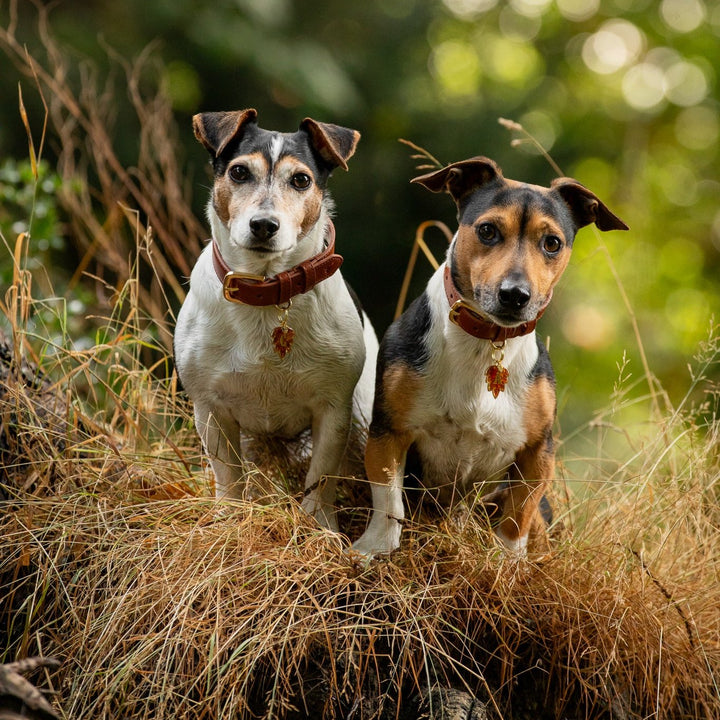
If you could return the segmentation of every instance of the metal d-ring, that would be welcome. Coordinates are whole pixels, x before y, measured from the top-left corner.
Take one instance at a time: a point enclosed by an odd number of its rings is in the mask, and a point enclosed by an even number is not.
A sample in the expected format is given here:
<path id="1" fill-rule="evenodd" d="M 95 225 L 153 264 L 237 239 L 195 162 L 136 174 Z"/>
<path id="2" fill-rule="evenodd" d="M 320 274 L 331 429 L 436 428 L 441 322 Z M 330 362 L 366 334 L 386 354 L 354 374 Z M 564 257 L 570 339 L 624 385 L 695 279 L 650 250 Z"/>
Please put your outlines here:
<path id="1" fill-rule="evenodd" d="M 499 365 L 504 360 L 504 354 L 505 340 L 499 342 L 491 341 L 492 348 L 492 353 L 491 355 L 493 362 Z"/>

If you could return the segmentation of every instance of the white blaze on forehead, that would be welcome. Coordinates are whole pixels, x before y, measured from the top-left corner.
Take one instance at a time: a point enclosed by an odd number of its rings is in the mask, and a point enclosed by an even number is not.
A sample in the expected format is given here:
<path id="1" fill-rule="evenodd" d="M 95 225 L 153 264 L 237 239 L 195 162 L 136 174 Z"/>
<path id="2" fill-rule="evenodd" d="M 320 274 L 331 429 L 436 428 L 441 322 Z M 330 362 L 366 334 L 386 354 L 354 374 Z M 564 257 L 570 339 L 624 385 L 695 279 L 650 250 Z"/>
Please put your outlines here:
<path id="1" fill-rule="evenodd" d="M 279 134 L 275 134 L 271 142 L 270 151 L 270 156 L 272 164 L 277 163 L 284 144 L 284 138 Z"/>

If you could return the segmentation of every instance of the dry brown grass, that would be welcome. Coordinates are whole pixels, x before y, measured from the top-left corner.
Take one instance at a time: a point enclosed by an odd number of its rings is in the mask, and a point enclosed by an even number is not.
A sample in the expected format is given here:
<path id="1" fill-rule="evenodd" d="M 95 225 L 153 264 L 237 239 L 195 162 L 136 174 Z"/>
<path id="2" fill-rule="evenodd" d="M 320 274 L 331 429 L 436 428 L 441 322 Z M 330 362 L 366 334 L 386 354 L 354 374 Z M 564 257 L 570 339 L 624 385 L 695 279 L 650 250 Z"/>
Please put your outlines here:
<path id="1" fill-rule="evenodd" d="M 390 558 L 360 567 L 347 556 L 348 539 L 317 528 L 299 509 L 297 499 L 281 488 L 262 503 L 217 503 L 211 498 L 187 404 L 173 385 L 141 364 L 135 308 L 129 303 L 108 323 L 104 343 L 84 353 L 60 351 L 44 360 L 47 379 L 30 385 L 31 365 L 5 373 L 0 400 L 6 455 L 15 459 L 3 476 L 4 509 L 0 525 L 0 623 L 4 661 L 37 654 L 54 655 L 64 663 L 51 680 L 60 707 L 68 718 L 397 717 L 411 717 L 417 692 L 435 685 L 465 687 L 485 699 L 500 717 L 714 718 L 720 711 L 717 679 L 720 668 L 720 599 L 718 541 L 718 420 L 712 403 L 667 417 L 663 431 L 648 434 L 637 454 L 611 475 L 596 479 L 593 493 L 560 507 L 564 528 L 547 552 L 518 565 L 501 556 L 483 518 L 425 517 L 405 530 L 402 549 Z M 358 534 L 367 512 L 349 507 L 343 515 L 347 531 Z M 696 365 L 705 371 L 717 362 L 719 347 L 714 341 Z M 20 275 L 16 296 L 33 308 Z M 299 478 L 285 468 L 288 489 L 299 488 Z M 21 348 L 30 341 L 16 325 Z"/>
<path id="2" fill-rule="evenodd" d="M 67 201 L 79 247 L 113 285 L 114 297 L 95 346 L 83 351 L 52 343 L 29 323 L 44 300 L 34 296 L 23 237 L 14 244 L 15 278 L 0 308 L 10 332 L 3 347 L 0 381 L 0 662 L 36 655 L 55 655 L 63 665 L 45 678 L 64 717 L 145 720 L 161 718 L 415 718 L 418 692 L 434 686 L 468 688 L 500 718 L 655 718 L 709 720 L 720 716 L 719 432 L 717 392 L 704 378 L 717 366 L 720 343 L 712 339 L 697 360 L 685 402 L 658 415 L 658 404 L 650 397 L 652 423 L 641 432 L 619 423 L 612 411 L 581 432 L 599 437 L 595 468 L 579 480 L 586 492 L 575 495 L 558 481 L 560 525 L 549 550 L 519 564 L 502 557 L 481 514 L 460 518 L 429 514 L 407 524 L 400 552 L 364 567 L 345 554 L 349 540 L 317 528 L 298 508 L 300 471 L 288 464 L 275 473 L 282 480 L 262 503 L 215 503 L 188 407 L 170 372 L 168 332 L 155 332 L 169 317 L 163 287 L 176 287 L 181 258 L 173 255 L 177 227 L 169 208 L 183 207 L 179 169 L 168 160 L 113 177 L 114 153 L 99 113 L 112 103 L 93 105 L 89 85 L 77 99 L 62 78 L 63 58 L 44 25 L 50 68 L 31 62 L 14 41 L 13 26 L 0 33 L 5 51 L 51 95 L 57 136 L 89 153 L 88 193 Z M 361 486 L 344 485 L 343 529 L 356 538 L 367 517 Z M 602 451 L 609 433 L 632 435 L 632 452 L 620 458 Z M 158 239 L 157 254 L 149 254 L 148 218 Z M 155 110 L 141 118 L 152 129 Z M 142 213 L 120 212 L 118 201 Z M 705 390 L 703 405 L 690 405 Z M 619 395 L 614 410 L 629 401 Z M 170 189 L 146 194 L 149 186 Z"/>

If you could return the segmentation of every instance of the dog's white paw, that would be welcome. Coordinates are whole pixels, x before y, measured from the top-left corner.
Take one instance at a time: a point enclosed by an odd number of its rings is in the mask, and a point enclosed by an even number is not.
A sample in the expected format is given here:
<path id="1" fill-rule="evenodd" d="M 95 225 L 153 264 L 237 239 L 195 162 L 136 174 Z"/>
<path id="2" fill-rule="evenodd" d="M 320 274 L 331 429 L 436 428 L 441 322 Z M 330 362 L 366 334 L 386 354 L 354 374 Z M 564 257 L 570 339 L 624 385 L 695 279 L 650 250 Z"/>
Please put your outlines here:
<path id="1" fill-rule="evenodd" d="M 315 493 L 311 493 L 303 499 L 301 506 L 304 512 L 305 512 L 316 520 L 320 526 L 325 528 L 334 532 L 339 532 L 339 528 L 337 520 L 337 512 L 334 506 L 324 503 L 317 497 Z"/>
<path id="2" fill-rule="evenodd" d="M 352 546 L 349 552 L 363 556 L 369 559 L 376 555 L 389 554 L 400 546 L 401 524 L 394 518 L 384 517 L 374 513 L 367 529 L 359 539 Z"/>
<path id="3" fill-rule="evenodd" d="M 512 559 L 525 559 L 527 555 L 528 535 L 520 536 L 514 538 L 510 538 L 498 529 L 496 533 L 503 546 L 506 556 Z"/>

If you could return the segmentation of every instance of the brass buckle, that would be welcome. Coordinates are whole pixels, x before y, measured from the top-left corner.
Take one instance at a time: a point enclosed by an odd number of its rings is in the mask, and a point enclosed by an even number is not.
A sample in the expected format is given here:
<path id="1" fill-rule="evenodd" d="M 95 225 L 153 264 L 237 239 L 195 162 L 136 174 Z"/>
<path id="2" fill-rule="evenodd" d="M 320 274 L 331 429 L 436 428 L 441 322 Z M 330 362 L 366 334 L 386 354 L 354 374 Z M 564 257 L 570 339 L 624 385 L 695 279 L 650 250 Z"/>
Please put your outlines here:
<path id="1" fill-rule="evenodd" d="M 461 309 L 465 309 L 478 319 L 482 319 L 475 309 L 468 303 L 462 299 L 458 299 L 452 306 L 449 311 L 449 318 L 451 322 L 459 326 L 459 314 Z"/>
<path id="2" fill-rule="evenodd" d="M 233 289 L 231 285 L 231 281 L 236 279 L 245 280 L 250 280 L 256 282 L 262 282 L 266 280 L 266 277 L 254 274 L 241 272 L 229 271 L 223 279 L 223 296 L 228 301 L 240 304 L 247 304 L 233 296 Z"/>

